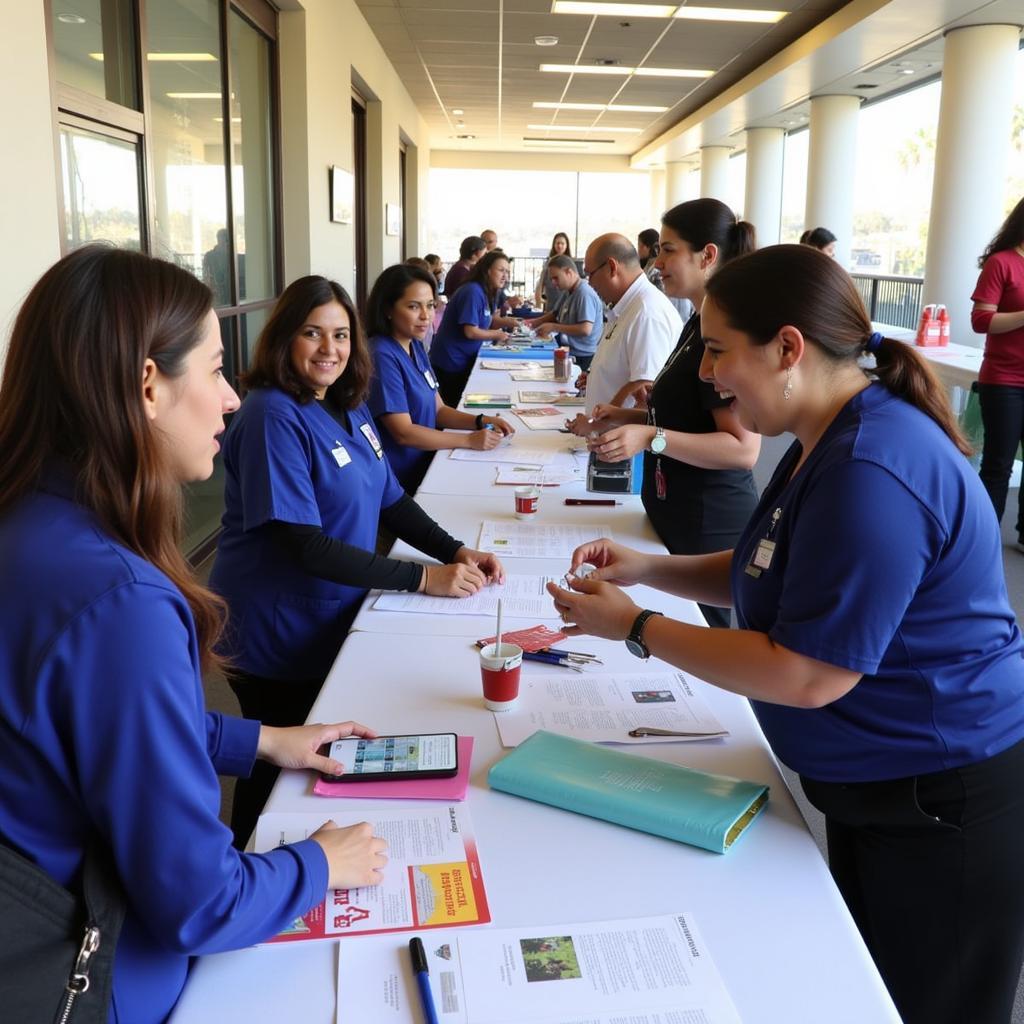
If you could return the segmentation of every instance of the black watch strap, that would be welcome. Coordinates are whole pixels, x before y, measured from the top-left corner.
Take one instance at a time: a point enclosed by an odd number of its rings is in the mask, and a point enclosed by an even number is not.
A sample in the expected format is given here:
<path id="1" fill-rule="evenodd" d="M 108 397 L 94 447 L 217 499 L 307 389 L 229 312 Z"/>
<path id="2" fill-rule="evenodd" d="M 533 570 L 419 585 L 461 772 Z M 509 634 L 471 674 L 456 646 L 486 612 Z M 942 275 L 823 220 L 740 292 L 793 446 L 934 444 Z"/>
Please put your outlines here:
<path id="1" fill-rule="evenodd" d="M 479 430 L 483 428 L 483 421 L 484 417 L 482 413 L 476 415 L 475 422 L 475 429 Z"/>
<path id="2" fill-rule="evenodd" d="M 648 620 L 652 617 L 663 613 L 651 610 L 643 610 L 638 614 L 628 635 L 625 642 L 628 650 L 636 656 L 645 659 L 650 658 L 650 650 L 643 641 L 643 633 Z"/>

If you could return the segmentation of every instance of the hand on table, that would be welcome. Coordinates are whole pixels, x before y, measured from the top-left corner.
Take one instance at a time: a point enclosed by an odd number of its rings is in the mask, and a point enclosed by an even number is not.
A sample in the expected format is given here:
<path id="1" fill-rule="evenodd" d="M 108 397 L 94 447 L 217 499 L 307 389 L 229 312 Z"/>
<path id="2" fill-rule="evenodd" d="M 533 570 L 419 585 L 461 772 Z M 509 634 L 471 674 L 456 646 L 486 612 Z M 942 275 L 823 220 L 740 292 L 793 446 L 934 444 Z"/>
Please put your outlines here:
<path id="1" fill-rule="evenodd" d="M 572 590 L 567 590 L 552 582 L 546 585 L 563 622 L 559 629 L 568 636 L 591 635 L 614 640 L 624 640 L 628 635 L 641 609 L 620 588 L 608 582 L 596 580 L 593 574 L 583 579 L 570 579 Z"/>
<path id="2" fill-rule="evenodd" d="M 257 749 L 257 757 L 281 768 L 294 769 L 310 769 L 328 774 L 341 774 L 342 766 L 338 762 L 319 753 L 320 748 L 338 739 L 353 736 L 374 738 L 378 735 L 375 731 L 359 723 L 350 721 L 345 723 L 317 724 L 283 728 L 261 725 Z"/>
<path id="3" fill-rule="evenodd" d="M 382 871 L 388 860 L 386 855 L 387 843 L 384 839 L 374 836 L 371 825 L 366 821 L 340 829 L 333 820 L 329 820 L 309 837 L 321 846 L 328 861 L 328 887 L 342 889 L 381 884 Z"/>
<path id="4" fill-rule="evenodd" d="M 468 447 L 473 450 L 484 451 L 492 450 L 500 444 L 503 438 L 504 434 L 496 430 L 483 428 L 471 432 L 467 435 L 468 443 Z"/>
<path id="5" fill-rule="evenodd" d="M 569 431 L 577 436 L 586 437 L 596 429 L 594 424 L 590 418 L 584 413 L 579 413 L 574 417 L 565 419 L 565 426 Z"/>
<path id="6" fill-rule="evenodd" d="M 456 553 L 454 561 L 458 563 L 476 568 L 485 575 L 487 583 L 504 583 L 505 579 L 504 569 L 499 559 L 493 553 L 483 552 L 463 546 Z"/>
<path id="7" fill-rule="evenodd" d="M 610 429 L 590 441 L 588 446 L 602 461 L 615 462 L 631 458 L 648 447 L 655 434 L 655 427 L 639 424 L 628 424 Z"/>
<path id="8" fill-rule="evenodd" d="M 502 436 L 509 436 L 515 434 L 515 428 L 499 415 L 497 416 L 483 416 L 483 424 L 490 424 L 495 428 L 494 432 L 498 433 Z"/>
<path id="9" fill-rule="evenodd" d="M 428 565 L 425 570 L 427 574 L 424 592 L 430 596 L 460 598 L 474 595 L 488 583 L 486 574 L 474 564 L 454 562 L 446 565 Z"/>

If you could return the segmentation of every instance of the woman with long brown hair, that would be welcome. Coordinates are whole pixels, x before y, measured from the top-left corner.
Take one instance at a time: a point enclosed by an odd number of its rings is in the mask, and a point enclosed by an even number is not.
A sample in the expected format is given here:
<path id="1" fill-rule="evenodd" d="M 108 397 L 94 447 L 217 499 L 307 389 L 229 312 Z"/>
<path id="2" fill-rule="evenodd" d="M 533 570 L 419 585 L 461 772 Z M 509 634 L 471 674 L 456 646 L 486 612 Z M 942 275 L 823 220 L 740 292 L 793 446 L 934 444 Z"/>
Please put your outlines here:
<path id="1" fill-rule="evenodd" d="M 281 730 L 205 712 L 200 670 L 211 663 L 224 609 L 220 601 L 196 582 L 178 548 L 184 483 L 210 477 L 225 414 L 237 408 L 237 398 L 223 377 L 220 333 L 208 288 L 180 268 L 136 253 L 93 245 L 76 251 L 50 269 L 28 295 L 13 328 L 0 394 L 0 744 L 0 841 L 40 874 L 79 895 L 85 851 L 98 847 L 109 853 L 128 902 L 114 961 L 111 1019 L 153 1024 L 165 1020 L 181 991 L 191 955 L 243 947 L 269 938 L 322 899 L 327 887 L 377 883 L 384 845 L 365 824 L 344 830 L 327 824 L 305 842 L 257 856 L 237 853 L 219 817 L 219 773 L 246 775 L 257 756 L 283 766 L 336 770 L 336 763 L 316 753 L 322 743 L 347 734 L 373 735 L 355 723 Z"/>
<path id="2" fill-rule="evenodd" d="M 968 450 L 940 382 L 912 347 L 875 333 L 850 276 L 827 256 L 806 246 L 774 246 L 730 262 L 708 280 L 701 316 L 705 353 L 701 370 L 749 431 L 796 436 L 733 551 L 687 557 L 644 555 L 604 539 L 576 550 L 571 564 L 593 563 L 599 570 L 567 590 L 549 586 L 570 626 L 564 630 L 626 640 L 633 654 L 657 656 L 713 684 L 748 697 L 774 752 L 799 775 L 808 798 L 826 817 L 830 869 L 906 1024 L 1005 1024 L 1010 1018 L 1024 950 L 1024 891 L 1019 878 L 1024 849 L 1024 647 L 1001 573 L 999 533 L 984 490 L 963 454 Z M 740 628 L 726 632 L 691 626 L 637 607 L 616 584 L 639 581 L 700 601 L 735 607 Z"/>
<path id="3" fill-rule="evenodd" d="M 282 294 L 260 336 L 245 383 L 249 391 L 224 438 L 225 515 L 210 584 L 227 602 L 231 614 L 222 649 L 232 662 L 229 680 L 245 715 L 280 726 L 297 725 L 305 721 L 364 597 L 370 589 L 405 590 L 449 597 L 467 597 L 504 574 L 497 557 L 471 549 L 447 533 L 404 492 L 387 460 L 366 401 L 373 362 L 351 297 L 338 283 L 316 275 L 294 281 Z M 278 773 L 272 765 L 261 765 L 236 786 L 231 819 L 238 845 L 244 846 Z M 389 558 L 374 553 L 380 525 L 441 565 Z"/>

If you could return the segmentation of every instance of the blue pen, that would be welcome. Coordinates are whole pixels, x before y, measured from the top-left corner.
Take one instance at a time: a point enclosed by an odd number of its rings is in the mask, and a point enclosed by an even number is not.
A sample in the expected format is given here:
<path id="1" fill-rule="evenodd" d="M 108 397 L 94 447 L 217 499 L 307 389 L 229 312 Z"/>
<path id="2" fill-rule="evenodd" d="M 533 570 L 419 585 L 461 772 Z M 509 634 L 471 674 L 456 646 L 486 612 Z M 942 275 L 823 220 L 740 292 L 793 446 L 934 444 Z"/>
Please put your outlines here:
<path id="1" fill-rule="evenodd" d="M 567 667 L 578 672 L 582 671 L 581 666 L 565 657 L 554 653 L 538 652 L 524 652 L 522 660 L 539 662 L 563 667 Z"/>
<path id="2" fill-rule="evenodd" d="M 416 977 L 425 1024 L 438 1024 L 438 1020 L 429 983 L 429 968 L 423 944 L 419 937 L 414 937 L 409 942 L 409 948 L 413 971 Z"/>

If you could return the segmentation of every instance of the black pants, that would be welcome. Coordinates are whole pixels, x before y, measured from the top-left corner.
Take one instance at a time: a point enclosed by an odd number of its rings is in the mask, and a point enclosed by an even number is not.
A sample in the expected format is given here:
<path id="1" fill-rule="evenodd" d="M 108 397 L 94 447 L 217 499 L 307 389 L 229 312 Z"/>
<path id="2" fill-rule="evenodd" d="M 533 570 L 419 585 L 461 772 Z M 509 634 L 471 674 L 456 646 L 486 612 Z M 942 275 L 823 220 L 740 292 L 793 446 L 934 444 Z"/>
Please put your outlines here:
<path id="1" fill-rule="evenodd" d="M 1024 953 L 1024 745 L 1024 741 L 990 759 L 957 769 L 890 781 L 852 784 L 822 783 L 800 778 L 810 802 L 825 814 L 830 870 L 906 1024 L 1009 1024 Z"/>
<path id="2" fill-rule="evenodd" d="M 984 438 L 980 477 L 993 504 L 997 517 L 1001 521 L 1005 508 L 1015 454 L 1024 437 L 1024 387 L 978 383 L 976 387 L 979 396 Z M 1021 487 L 1018 507 L 1016 528 L 1019 539 L 1024 539 L 1024 487 Z"/>
<path id="3" fill-rule="evenodd" d="M 444 404 L 453 408 L 457 407 L 461 399 L 471 372 L 472 367 L 462 371 L 452 371 L 441 369 L 432 364 L 432 369 L 437 380 L 441 397 Z"/>
<path id="4" fill-rule="evenodd" d="M 283 727 L 304 724 L 323 684 L 323 680 L 290 680 L 270 679 L 232 670 L 228 675 L 228 681 L 239 702 L 243 717 L 260 721 L 263 725 Z M 234 834 L 234 844 L 239 850 L 244 849 L 268 798 L 279 773 L 279 768 L 258 759 L 249 778 L 240 778 L 236 781 L 230 825 Z"/>

